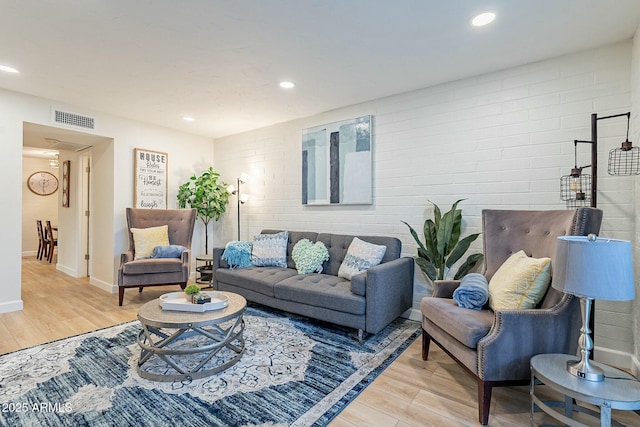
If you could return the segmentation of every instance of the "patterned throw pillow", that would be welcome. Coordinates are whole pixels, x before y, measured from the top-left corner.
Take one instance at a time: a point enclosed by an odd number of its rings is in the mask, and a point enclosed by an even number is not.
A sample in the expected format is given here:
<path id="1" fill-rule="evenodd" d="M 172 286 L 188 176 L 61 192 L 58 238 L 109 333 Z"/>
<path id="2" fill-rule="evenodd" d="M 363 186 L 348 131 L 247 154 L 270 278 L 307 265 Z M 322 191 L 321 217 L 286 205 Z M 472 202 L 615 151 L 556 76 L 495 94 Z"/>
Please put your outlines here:
<path id="1" fill-rule="evenodd" d="M 133 236 L 134 244 L 134 260 L 148 258 L 152 257 L 153 249 L 157 246 L 168 246 L 170 245 L 168 237 L 168 225 L 161 226 L 144 228 L 131 228 L 130 230 Z"/>
<path id="2" fill-rule="evenodd" d="M 262 234 L 254 236 L 251 257 L 251 264 L 258 267 L 272 266 L 279 267 L 287 267 L 287 261 L 286 257 L 287 253 L 288 237 L 288 232 L 284 231 L 276 234 Z"/>
<path id="3" fill-rule="evenodd" d="M 494 310 L 510 310 L 535 308 L 545 294 L 551 280 L 551 258 L 529 258 L 522 249 L 508 258 L 492 277 L 489 283 L 489 305 Z"/>
<path id="4" fill-rule="evenodd" d="M 298 274 L 303 274 L 318 273 L 322 272 L 322 268 L 323 262 L 329 260 L 329 253 L 324 243 L 319 241 L 314 244 L 308 239 L 302 239 L 294 245 L 292 252 L 292 257 L 295 263 Z"/>
<path id="5" fill-rule="evenodd" d="M 365 242 L 355 236 L 340 267 L 337 275 L 350 281 L 352 276 L 364 271 L 371 267 L 379 265 L 386 251 L 386 246 L 373 244 Z"/>

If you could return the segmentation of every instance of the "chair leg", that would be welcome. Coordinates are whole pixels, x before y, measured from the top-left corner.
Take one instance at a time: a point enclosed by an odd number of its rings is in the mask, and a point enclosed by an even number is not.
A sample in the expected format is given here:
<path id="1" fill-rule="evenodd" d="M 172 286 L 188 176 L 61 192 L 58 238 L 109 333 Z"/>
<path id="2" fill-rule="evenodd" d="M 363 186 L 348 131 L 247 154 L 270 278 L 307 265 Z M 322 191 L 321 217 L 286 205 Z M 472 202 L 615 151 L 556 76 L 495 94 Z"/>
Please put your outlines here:
<path id="1" fill-rule="evenodd" d="M 479 417 L 479 421 L 483 426 L 488 424 L 492 391 L 493 384 L 489 381 L 485 381 L 478 379 L 478 401 Z"/>
<path id="2" fill-rule="evenodd" d="M 431 339 L 430 334 L 429 336 L 423 328 L 422 333 L 422 360 L 427 361 L 428 359 L 429 350 Z"/>
<path id="3" fill-rule="evenodd" d="M 124 288 L 125 287 L 121 286 L 119 288 L 119 306 L 122 306 L 123 302 L 124 292 Z"/>

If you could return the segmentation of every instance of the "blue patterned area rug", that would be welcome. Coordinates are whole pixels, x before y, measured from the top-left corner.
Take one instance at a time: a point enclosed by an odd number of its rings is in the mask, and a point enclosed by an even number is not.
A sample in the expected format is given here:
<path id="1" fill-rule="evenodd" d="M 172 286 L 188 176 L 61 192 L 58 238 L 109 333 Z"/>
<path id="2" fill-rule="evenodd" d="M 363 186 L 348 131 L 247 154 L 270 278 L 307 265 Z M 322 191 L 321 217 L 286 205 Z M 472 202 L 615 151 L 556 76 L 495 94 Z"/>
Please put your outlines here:
<path id="1" fill-rule="evenodd" d="M 140 378 L 136 370 L 140 352 L 136 339 L 141 327 L 137 321 L 119 325 L 0 356 L 0 426 L 190 426 L 325 426 L 390 364 L 399 354 L 420 335 L 420 323 L 399 318 L 378 334 L 368 337 L 361 345 L 353 336 L 353 331 L 251 305 L 244 314 L 246 350 L 239 362 L 227 370 L 207 378 L 182 382 L 156 382 Z M 154 369 L 161 373 L 163 368 L 160 363 Z"/>

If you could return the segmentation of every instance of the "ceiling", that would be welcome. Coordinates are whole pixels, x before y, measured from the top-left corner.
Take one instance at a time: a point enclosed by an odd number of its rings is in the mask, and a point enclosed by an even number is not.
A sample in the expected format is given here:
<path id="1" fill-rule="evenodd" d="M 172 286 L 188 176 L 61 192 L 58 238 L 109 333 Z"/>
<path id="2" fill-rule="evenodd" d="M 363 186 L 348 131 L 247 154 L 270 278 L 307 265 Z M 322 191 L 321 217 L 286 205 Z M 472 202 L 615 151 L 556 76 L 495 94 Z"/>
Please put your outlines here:
<path id="1" fill-rule="evenodd" d="M 281 0 L 189 0 L 102 0 L 78 1 L 0 0 L 0 63 L 20 69 L 20 74 L 0 73 L 0 87 L 77 106 L 80 114 L 89 114 L 81 109 L 95 110 L 213 138 L 224 136 L 299 118 L 374 99 L 629 39 L 640 23 L 640 1 L 636 0 Z M 468 24 L 476 13 L 493 10 L 498 16 L 493 24 L 476 29 Z M 283 90 L 277 85 L 281 80 L 295 81 L 295 89 Z M 184 114 L 196 118 L 192 123 L 182 120 Z"/>

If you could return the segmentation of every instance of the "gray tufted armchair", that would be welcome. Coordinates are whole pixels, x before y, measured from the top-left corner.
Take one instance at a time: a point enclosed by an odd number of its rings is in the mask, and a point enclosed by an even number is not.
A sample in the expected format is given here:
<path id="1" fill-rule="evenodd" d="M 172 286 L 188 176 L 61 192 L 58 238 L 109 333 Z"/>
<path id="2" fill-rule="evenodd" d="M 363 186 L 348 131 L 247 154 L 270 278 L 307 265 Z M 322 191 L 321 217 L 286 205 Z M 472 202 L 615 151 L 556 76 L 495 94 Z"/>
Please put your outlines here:
<path id="1" fill-rule="evenodd" d="M 528 384 L 530 377 L 530 360 L 533 355 L 544 353 L 556 353 L 575 354 L 577 345 L 577 336 L 581 325 L 578 299 L 550 287 L 539 306 L 534 309 L 502 311 L 494 312 L 486 306 L 481 310 L 472 310 L 458 307 L 452 298 L 454 289 L 459 285 L 459 281 L 436 281 L 433 296 L 423 298 L 421 304 L 423 336 L 422 345 L 422 358 L 427 361 L 430 343 L 433 341 L 475 378 L 478 384 L 478 398 L 479 422 L 486 426 L 488 422 L 492 388 L 496 386 Z M 488 281 L 510 255 L 523 249 L 527 255 L 535 258 L 550 257 L 553 263 L 558 235 L 585 235 L 599 232 L 602 216 L 601 210 L 590 208 L 580 208 L 575 210 L 530 211 L 506 210 L 483 210 L 482 215 L 484 254 L 484 274 Z"/>
<path id="2" fill-rule="evenodd" d="M 125 288 L 136 287 L 142 292 L 143 287 L 173 284 L 179 284 L 183 290 L 189 278 L 190 272 L 190 251 L 195 221 L 197 213 L 196 209 L 149 209 L 127 208 L 126 212 L 129 240 L 129 250 L 121 254 L 120 266 L 118 275 L 119 295 L 119 306 L 122 306 Z M 168 225 L 169 244 L 184 246 L 186 249 L 179 258 L 148 258 L 135 260 L 135 246 L 130 228 L 149 228 L 150 227 Z"/>

